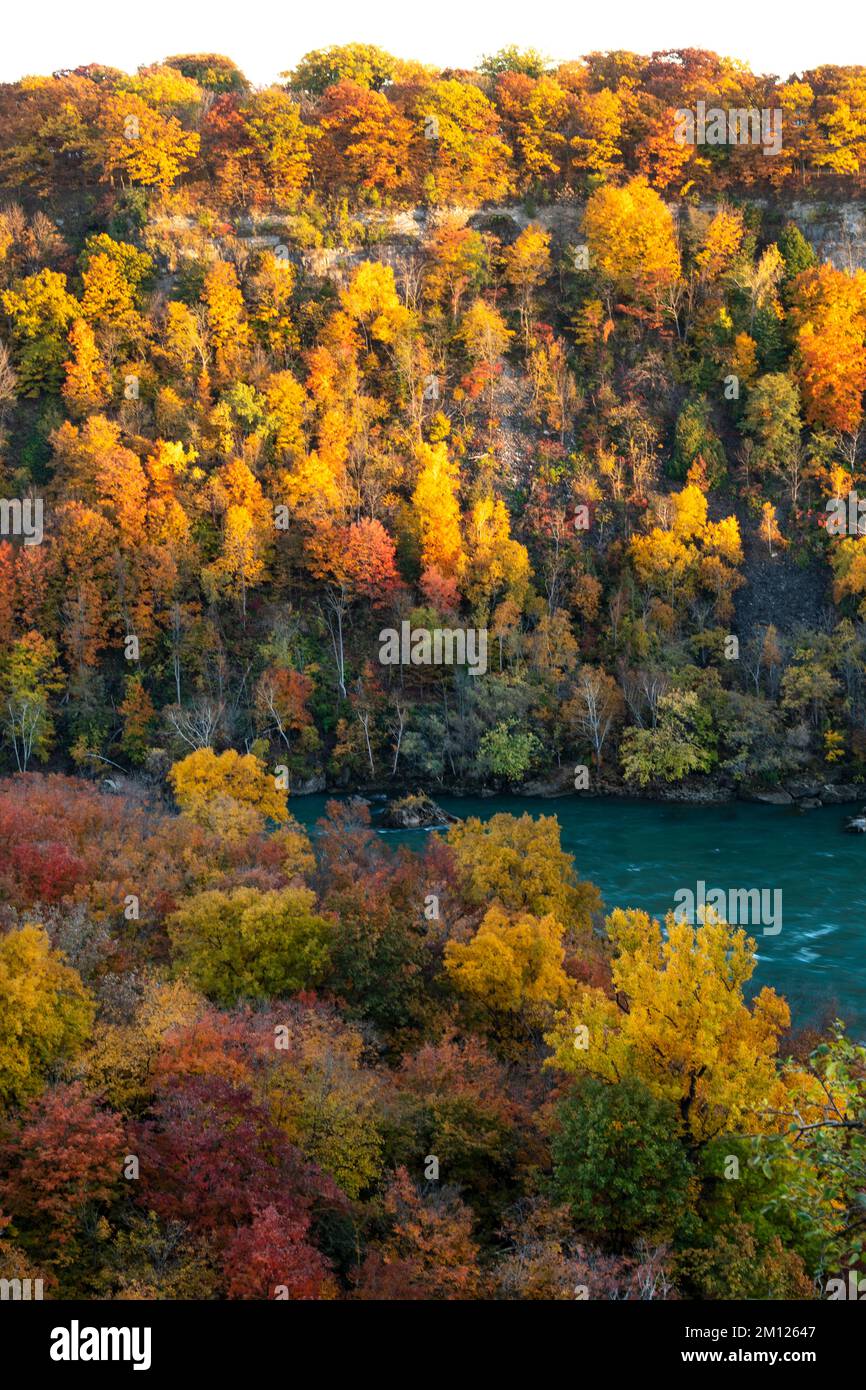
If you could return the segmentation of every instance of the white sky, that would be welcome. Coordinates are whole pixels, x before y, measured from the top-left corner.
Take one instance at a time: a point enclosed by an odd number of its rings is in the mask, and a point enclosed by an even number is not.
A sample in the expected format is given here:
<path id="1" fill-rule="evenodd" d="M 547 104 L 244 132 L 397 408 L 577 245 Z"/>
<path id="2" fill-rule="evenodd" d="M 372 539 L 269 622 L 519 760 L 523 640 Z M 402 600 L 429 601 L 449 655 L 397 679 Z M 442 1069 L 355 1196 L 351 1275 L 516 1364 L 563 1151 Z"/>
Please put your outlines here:
<path id="1" fill-rule="evenodd" d="M 4 15 L 0 60 L 0 81 L 96 61 L 129 71 L 175 52 L 221 52 L 234 59 L 254 83 L 270 82 L 312 48 L 355 41 L 375 43 L 398 56 L 443 65 L 472 67 L 481 56 L 511 43 L 538 49 L 556 60 L 575 58 L 588 51 L 624 48 L 643 53 L 670 47 L 702 47 L 749 62 L 754 70 L 786 76 L 823 63 L 866 63 L 866 13 L 861 0 L 789 0 L 779 4 L 749 0 L 742 6 L 731 0 L 558 0 L 329 0 L 300 4 L 277 0 L 77 0 L 41 0 L 36 4 L 18 3 Z"/>

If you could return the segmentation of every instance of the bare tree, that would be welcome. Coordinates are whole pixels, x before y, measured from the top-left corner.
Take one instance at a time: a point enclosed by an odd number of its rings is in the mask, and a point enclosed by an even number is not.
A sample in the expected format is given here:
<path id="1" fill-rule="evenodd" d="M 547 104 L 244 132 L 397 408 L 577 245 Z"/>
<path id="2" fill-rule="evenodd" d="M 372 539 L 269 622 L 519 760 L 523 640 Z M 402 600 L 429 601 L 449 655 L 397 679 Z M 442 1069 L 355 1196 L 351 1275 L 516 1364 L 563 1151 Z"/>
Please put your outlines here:
<path id="1" fill-rule="evenodd" d="M 0 341 L 0 423 L 4 420 L 10 406 L 14 405 L 17 398 L 17 379 L 7 347 Z"/>
<path id="2" fill-rule="evenodd" d="M 623 696 L 615 679 L 601 668 L 585 665 L 580 670 L 572 699 L 567 704 L 564 713 L 571 727 L 592 746 L 597 769 L 601 767 L 603 747 L 614 725 L 622 716 L 624 709 Z"/>
<path id="3" fill-rule="evenodd" d="M 193 705 L 185 709 L 179 705 L 168 707 L 165 712 L 166 719 L 180 739 L 195 751 L 207 747 L 212 747 L 224 713 L 224 705 L 203 697 Z"/>

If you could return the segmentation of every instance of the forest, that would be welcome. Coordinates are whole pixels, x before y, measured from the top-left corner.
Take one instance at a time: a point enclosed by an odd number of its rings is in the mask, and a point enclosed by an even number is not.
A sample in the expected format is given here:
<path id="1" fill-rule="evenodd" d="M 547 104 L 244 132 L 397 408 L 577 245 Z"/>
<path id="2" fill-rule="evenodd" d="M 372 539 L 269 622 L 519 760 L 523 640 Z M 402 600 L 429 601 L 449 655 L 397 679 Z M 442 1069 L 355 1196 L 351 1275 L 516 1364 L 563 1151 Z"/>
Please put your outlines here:
<path id="1" fill-rule="evenodd" d="M 369 797 L 514 790 L 705 800 L 852 801 L 866 780 L 866 489 L 866 223 L 866 66 L 824 66 L 782 80 L 704 50 L 593 53 L 564 65 L 509 47 L 466 70 L 440 70 L 354 43 L 310 53 L 274 87 L 257 88 L 223 55 L 176 55 L 130 74 L 95 64 L 0 86 L 0 1280 L 42 1280 L 47 1299 L 531 1300 L 826 1299 L 866 1274 L 866 1049 L 839 1020 L 793 1028 L 787 1001 L 767 985 L 755 993 L 756 940 L 711 912 L 693 924 L 631 908 L 606 911 L 592 869 L 563 850 L 556 814 L 465 817 L 409 848 L 376 834 Z M 776 113 L 778 144 L 737 138 L 682 140 L 683 111 Z M 312 831 L 292 815 L 293 799 L 324 790 L 333 798 Z"/>

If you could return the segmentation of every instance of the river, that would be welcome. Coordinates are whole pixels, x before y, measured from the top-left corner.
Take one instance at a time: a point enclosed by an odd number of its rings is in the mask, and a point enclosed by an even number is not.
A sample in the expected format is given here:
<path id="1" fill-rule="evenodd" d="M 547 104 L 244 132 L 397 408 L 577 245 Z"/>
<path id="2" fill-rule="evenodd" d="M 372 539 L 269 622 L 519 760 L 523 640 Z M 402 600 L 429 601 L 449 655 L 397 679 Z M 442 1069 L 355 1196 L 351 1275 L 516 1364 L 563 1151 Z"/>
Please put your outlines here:
<path id="1" fill-rule="evenodd" d="M 674 906 L 674 893 L 704 881 L 707 890 L 766 889 L 767 901 L 781 906 L 779 931 L 745 924 L 758 944 L 758 963 L 751 990 L 771 985 L 788 999 L 795 1027 L 823 1021 L 830 1012 L 845 1018 L 855 1038 L 866 1037 L 866 836 L 846 835 L 841 829 L 852 807 L 824 807 L 801 813 L 791 808 L 739 802 L 709 806 L 612 799 L 495 797 L 483 798 L 440 796 L 439 805 L 463 818 L 473 814 L 485 820 L 497 812 L 556 816 L 561 826 L 563 848 L 573 855 L 579 876 L 597 884 L 607 907 L 641 907 L 660 917 Z M 324 812 L 325 796 L 292 798 L 291 813 L 309 829 Z M 427 832 L 386 832 L 389 841 L 419 844 Z"/>

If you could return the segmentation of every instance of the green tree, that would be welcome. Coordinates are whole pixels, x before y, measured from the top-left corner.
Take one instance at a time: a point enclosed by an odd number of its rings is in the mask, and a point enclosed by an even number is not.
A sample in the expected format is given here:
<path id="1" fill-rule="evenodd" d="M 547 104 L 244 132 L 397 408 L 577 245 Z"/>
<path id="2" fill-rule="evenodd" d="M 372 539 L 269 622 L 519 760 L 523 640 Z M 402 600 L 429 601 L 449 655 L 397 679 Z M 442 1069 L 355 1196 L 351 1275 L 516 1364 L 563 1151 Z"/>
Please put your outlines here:
<path id="1" fill-rule="evenodd" d="M 645 787 L 653 780 L 672 782 L 681 780 L 690 773 L 710 771 L 716 762 L 715 743 L 710 716 L 702 706 L 695 692 L 674 689 L 662 696 L 658 703 L 658 723 L 654 729 L 629 728 L 622 738 L 622 763 L 626 779 Z"/>
<path id="2" fill-rule="evenodd" d="M 753 438 L 756 444 L 756 460 L 759 466 L 771 472 L 782 470 L 798 448 L 801 428 L 799 390 L 790 377 L 783 373 L 767 373 L 759 378 L 749 389 L 743 420 L 743 432 Z"/>
<path id="3" fill-rule="evenodd" d="M 542 743 L 532 731 L 520 730 L 513 721 L 501 722 L 484 734 L 480 742 L 478 756 L 479 769 L 511 783 L 519 783 L 543 753 Z"/>
<path id="4" fill-rule="evenodd" d="M 293 72 L 280 74 L 289 77 L 293 87 L 320 97 L 326 90 L 344 79 L 379 92 L 393 79 L 398 66 L 398 60 L 375 45 L 354 43 L 314 50 L 304 56 Z"/>
<path id="5" fill-rule="evenodd" d="M 333 926 L 315 911 L 315 896 L 309 889 L 293 888 L 261 892 L 249 887 L 226 891 L 211 890 L 191 896 L 167 921 L 176 965 L 196 987 L 223 1006 L 242 998 L 256 999 L 287 995 L 320 984 L 330 963 L 329 944 Z"/>
<path id="6" fill-rule="evenodd" d="M 657 1098 L 640 1082 L 630 1078 L 613 1085 L 589 1076 L 559 1103 L 551 1146 L 554 1167 L 553 1188 L 558 1199 L 568 1204 L 578 1230 L 624 1247 L 642 1235 L 651 1241 L 669 1238 L 689 1204 L 692 1169 L 678 1135 L 676 1107 L 669 1101 Z"/>
<path id="7" fill-rule="evenodd" d="M 81 310 L 77 300 L 67 292 L 67 276 L 47 268 L 18 282 L 14 288 L 2 293 L 2 305 L 9 320 L 21 393 L 27 396 L 36 396 L 42 391 L 57 389 L 62 379 L 68 351 L 68 333 L 73 321 L 81 316 Z"/>
<path id="8" fill-rule="evenodd" d="M 692 465 L 699 460 L 703 461 L 710 486 L 714 486 L 724 477 L 726 470 L 726 461 L 724 449 L 710 419 L 709 405 L 703 396 L 686 402 L 677 419 L 674 450 L 671 472 L 678 479 L 685 479 Z"/>
<path id="9" fill-rule="evenodd" d="M 34 757 L 44 762 L 50 753 L 54 737 L 54 725 L 50 697 L 64 686 L 57 667 L 57 649 L 54 642 L 32 630 L 16 641 L 0 660 L 0 722 L 13 751 L 18 771 L 25 772 Z"/>

